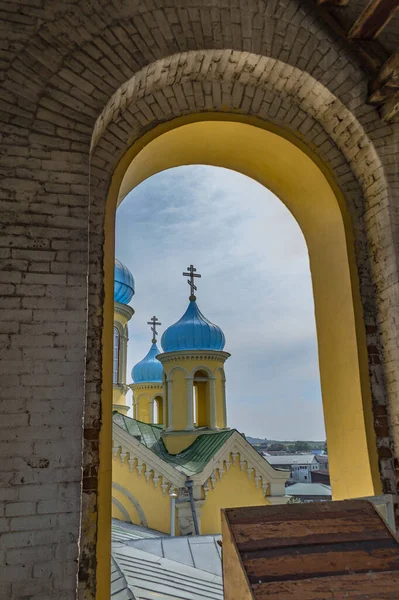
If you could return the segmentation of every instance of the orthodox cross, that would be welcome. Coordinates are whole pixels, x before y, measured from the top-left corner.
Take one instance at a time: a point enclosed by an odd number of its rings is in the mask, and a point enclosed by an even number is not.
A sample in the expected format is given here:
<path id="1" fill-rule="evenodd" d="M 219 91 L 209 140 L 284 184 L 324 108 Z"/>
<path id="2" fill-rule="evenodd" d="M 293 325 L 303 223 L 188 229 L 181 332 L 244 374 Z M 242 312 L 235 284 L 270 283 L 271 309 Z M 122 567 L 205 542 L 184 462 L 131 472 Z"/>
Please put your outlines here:
<path id="1" fill-rule="evenodd" d="M 161 323 L 157 320 L 157 316 L 153 316 L 147 324 L 152 325 L 151 329 L 153 333 L 152 343 L 156 343 L 156 337 L 158 334 L 156 327 L 158 324 L 160 327 Z"/>
<path id="2" fill-rule="evenodd" d="M 201 274 L 197 274 L 196 271 L 197 269 L 192 265 L 190 265 L 187 269 L 188 272 L 183 272 L 183 276 L 188 277 L 187 281 L 190 287 L 190 301 L 192 300 L 196 300 L 196 297 L 194 293 L 197 289 L 196 285 L 194 283 L 194 278 L 201 278 Z"/>

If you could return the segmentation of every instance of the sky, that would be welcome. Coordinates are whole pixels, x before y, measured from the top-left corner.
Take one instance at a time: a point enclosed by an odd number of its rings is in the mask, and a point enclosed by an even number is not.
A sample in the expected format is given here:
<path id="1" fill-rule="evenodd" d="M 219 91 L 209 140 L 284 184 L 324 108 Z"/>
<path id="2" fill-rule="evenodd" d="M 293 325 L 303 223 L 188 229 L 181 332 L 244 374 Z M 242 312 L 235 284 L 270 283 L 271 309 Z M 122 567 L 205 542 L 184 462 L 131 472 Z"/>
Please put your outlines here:
<path id="1" fill-rule="evenodd" d="M 155 314 L 161 322 L 160 334 L 183 315 L 188 305 L 189 287 L 182 273 L 192 263 L 203 277 L 197 280 L 197 303 L 204 315 L 223 329 L 226 339 L 225 351 L 232 353 L 226 364 L 228 425 L 252 437 L 286 440 L 300 439 L 325 440 L 319 375 L 313 299 L 307 247 L 300 228 L 288 210 L 274 194 L 253 180 L 233 171 L 201 165 L 191 165 L 163 171 L 140 184 L 124 199 L 117 212 L 116 227 L 116 256 L 134 273 L 136 292 L 130 304 L 136 311 L 129 324 L 128 384 L 132 367 L 147 354 L 151 341 L 151 334 L 147 321 Z"/>

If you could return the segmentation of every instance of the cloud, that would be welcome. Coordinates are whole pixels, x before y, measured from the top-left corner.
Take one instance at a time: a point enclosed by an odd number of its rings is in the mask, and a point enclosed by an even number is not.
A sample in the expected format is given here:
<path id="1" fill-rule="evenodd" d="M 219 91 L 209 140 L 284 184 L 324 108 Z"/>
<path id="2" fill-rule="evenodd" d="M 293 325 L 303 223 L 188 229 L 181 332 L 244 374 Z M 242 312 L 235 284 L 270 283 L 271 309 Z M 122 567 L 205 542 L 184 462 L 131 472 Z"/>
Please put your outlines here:
<path id="1" fill-rule="evenodd" d="M 240 429 L 249 435 L 291 438 L 324 438 L 313 301 L 308 255 L 303 235 L 288 210 L 273 194 L 253 180 L 234 172 L 219 168 L 197 165 L 165 171 L 149 179 L 133 190 L 118 209 L 116 254 L 133 272 L 136 283 L 136 294 L 131 303 L 136 312 L 130 323 L 129 369 L 147 353 L 151 335 L 145 322 L 155 313 L 162 321 L 162 330 L 180 318 L 187 306 L 189 289 L 181 274 L 192 262 L 203 275 L 198 284 L 198 303 L 203 313 L 212 321 L 221 326 L 226 336 L 226 348 L 232 355 L 226 364 L 228 391 L 229 425 Z"/>

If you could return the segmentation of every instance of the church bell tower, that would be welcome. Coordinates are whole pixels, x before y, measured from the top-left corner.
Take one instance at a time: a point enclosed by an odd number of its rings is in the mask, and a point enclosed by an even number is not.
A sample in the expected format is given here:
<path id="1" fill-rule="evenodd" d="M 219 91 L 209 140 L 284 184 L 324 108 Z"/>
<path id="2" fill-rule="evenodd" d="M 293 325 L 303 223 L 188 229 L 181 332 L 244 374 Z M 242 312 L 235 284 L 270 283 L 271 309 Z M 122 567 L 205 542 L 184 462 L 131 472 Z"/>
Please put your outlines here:
<path id="1" fill-rule="evenodd" d="M 181 451 L 185 445 L 191 444 L 198 435 L 227 428 L 225 381 L 224 363 L 231 354 L 224 351 L 225 337 L 221 328 L 209 321 L 202 313 L 197 305 L 195 293 L 197 289 L 194 281 L 201 276 L 191 264 L 183 275 L 187 277 L 190 288 L 189 304 L 186 311 L 179 321 L 172 325 L 163 333 L 161 341 L 163 352 L 157 356 L 163 367 L 163 378 L 165 405 L 164 433 L 162 438 L 170 451 Z"/>

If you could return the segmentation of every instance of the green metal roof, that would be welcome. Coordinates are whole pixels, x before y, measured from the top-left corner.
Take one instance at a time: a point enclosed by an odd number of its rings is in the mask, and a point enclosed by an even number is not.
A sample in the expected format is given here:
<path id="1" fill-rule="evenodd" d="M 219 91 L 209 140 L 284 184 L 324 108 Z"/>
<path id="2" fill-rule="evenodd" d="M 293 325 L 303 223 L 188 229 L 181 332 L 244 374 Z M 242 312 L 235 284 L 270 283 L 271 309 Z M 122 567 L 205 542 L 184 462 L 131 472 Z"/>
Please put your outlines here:
<path id="1" fill-rule="evenodd" d="M 113 419 L 114 423 L 136 438 L 159 457 L 180 472 L 188 476 L 202 472 L 205 467 L 220 449 L 228 439 L 236 430 L 226 430 L 208 434 L 199 435 L 193 443 L 183 451 L 175 455 L 169 453 L 161 437 L 162 427 L 141 422 L 122 415 L 118 413 L 113 413 Z"/>
<path id="2" fill-rule="evenodd" d="M 162 426 L 148 424 L 128 417 L 117 412 L 113 412 L 113 422 L 139 441 L 148 448 L 151 449 L 157 444 L 160 439 L 162 430 Z"/>

